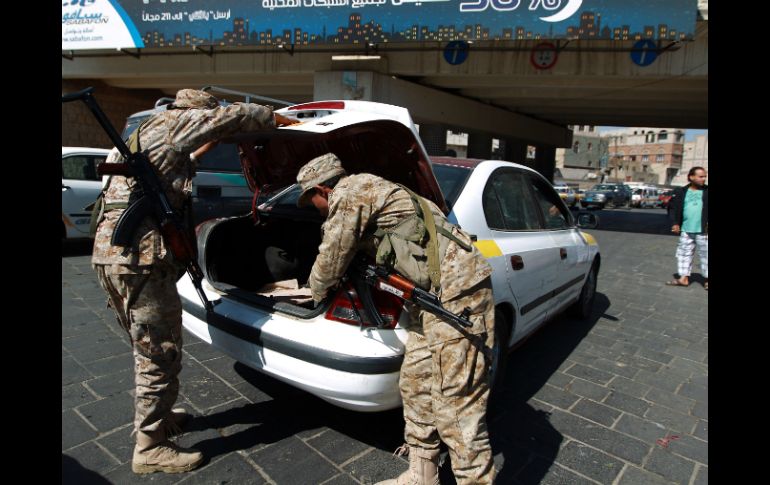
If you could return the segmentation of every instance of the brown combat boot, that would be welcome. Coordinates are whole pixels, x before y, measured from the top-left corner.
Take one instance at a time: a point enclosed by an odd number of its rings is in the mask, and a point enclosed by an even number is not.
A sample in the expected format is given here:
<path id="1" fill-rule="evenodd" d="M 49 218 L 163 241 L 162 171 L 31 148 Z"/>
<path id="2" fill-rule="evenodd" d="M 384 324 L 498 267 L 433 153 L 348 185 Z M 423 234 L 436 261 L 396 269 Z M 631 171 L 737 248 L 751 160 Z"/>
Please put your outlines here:
<path id="1" fill-rule="evenodd" d="M 137 442 L 134 450 L 132 462 L 132 472 L 139 474 L 152 473 L 158 471 L 169 473 L 180 473 L 190 471 L 198 467 L 203 462 L 203 455 L 198 450 L 182 448 L 167 439 L 160 440 L 142 432 L 137 432 Z"/>
<path id="2" fill-rule="evenodd" d="M 434 450 L 430 450 L 404 445 L 397 450 L 395 454 L 402 455 L 405 450 L 408 452 L 410 468 L 395 479 L 387 480 L 379 482 L 374 485 L 440 485 L 438 473 L 438 465 L 440 452 L 438 449 Z"/>

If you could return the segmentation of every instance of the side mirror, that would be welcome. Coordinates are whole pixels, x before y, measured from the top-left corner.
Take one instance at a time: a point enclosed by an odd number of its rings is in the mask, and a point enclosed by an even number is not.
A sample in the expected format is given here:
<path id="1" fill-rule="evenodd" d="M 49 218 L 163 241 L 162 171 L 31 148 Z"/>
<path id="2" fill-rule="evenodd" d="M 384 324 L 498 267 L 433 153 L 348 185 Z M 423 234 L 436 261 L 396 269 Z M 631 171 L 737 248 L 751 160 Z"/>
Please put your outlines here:
<path id="1" fill-rule="evenodd" d="M 599 217 L 592 213 L 584 212 L 577 215 L 577 227 L 584 229 L 593 229 L 597 227 L 599 222 Z"/>

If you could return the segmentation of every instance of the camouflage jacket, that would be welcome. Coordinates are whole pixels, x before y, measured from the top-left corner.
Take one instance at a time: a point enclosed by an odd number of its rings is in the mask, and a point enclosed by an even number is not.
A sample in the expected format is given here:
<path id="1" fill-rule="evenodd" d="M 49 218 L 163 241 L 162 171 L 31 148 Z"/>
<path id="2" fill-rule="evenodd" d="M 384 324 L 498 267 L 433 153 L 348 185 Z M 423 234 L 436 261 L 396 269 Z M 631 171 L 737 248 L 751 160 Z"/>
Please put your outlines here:
<path id="1" fill-rule="evenodd" d="M 254 104 L 236 103 L 225 107 L 210 109 L 173 109 L 156 114 L 141 127 L 140 146 L 156 169 L 169 200 L 175 210 L 183 211 L 192 191 L 192 180 L 195 175 L 196 167 L 189 154 L 206 143 L 240 132 L 252 131 L 275 126 L 271 108 Z M 145 273 L 150 271 L 151 265 L 160 260 L 171 262 L 172 256 L 166 248 L 155 221 L 148 216 L 135 233 L 132 248 L 126 248 L 110 245 L 111 237 L 123 209 L 114 209 L 106 212 L 96 231 L 92 260 L 92 264 L 113 266 L 113 272 L 130 273 Z M 132 177 L 112 176 L 105 192 L 105 203 L 127 202 L 137 183 Z M 120 154 L 114 149 L 104 163 L 120 162 Z"/>
<path id="2" fill-rule="evenodd" d="M 392 229 L 400 222 L 415 213 L 414 205 L 409 194 L 397 185 L 375 175 L 363 173 L 342 178 L 329 196 L 329 215 L 322 227 L 323 235 L 317 258 L 311 270 L 309 281 L 313 299 L 319 301 L 326 297 L 330 289 L 337 284 L 358 251 L 363 251 L 373 257 L 381 240 L 373 235 L 375 229 Z M 472 251 L 467 251 L 440 234 L 438 239 L 444 239 L 440 264 L 442 300 L 447 301 L 480 282 L 491 274 L 492 269 L 464 231 L 446 221 L 446 217 L 436 205 L 428 201 L 437 224 L 451 227 L 454 236 L 472 246 Z M 408 275 L 406 270 L 403 275 L 413 281 L 425 280 L 428 271 L 425 259 L 418 259 L 419 263 Z"/>

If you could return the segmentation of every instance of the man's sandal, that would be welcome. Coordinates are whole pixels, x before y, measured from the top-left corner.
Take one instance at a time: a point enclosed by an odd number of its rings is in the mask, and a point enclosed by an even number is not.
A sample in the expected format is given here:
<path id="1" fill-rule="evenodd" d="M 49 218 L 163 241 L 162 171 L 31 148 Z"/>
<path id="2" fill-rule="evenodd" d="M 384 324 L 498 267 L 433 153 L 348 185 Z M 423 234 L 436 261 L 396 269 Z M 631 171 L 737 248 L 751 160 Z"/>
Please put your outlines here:
<path id="1" fill-rule="evenodd" d="M 685 287 L 689 286 L 689 282 L 688 284 L 684 284 L 682 283 L 678 280 L 670 280 L 672 281 L 667 281 L 666 284 L 668 286 L 678 286 Z"/>

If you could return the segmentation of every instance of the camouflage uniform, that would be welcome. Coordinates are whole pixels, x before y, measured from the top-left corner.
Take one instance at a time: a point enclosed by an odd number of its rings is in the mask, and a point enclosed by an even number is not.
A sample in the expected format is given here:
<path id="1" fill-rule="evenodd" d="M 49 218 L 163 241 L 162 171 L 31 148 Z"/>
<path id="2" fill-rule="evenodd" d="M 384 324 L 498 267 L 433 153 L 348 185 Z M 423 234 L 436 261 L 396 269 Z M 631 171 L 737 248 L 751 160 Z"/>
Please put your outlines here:
<path id="1" fill-rule="evenodd" d="M 110 245 L 111 237 L 123 208 L 106 211 L 96 230 L 92 262 L 100 283 L 108 295 L 108 304 L 115 310 L 119 323 L 128 333 L 132 342 L 135 364 L 135 431 L 145 434 L 145 441 L 159 442 L 165 439 L 164 420 L 170 419 L 169 415 L 178 393 L 182 354 L 181 317 L 181 302 L 175 285 L 184 268 L 174 260 L 152 218 L 146 218 L 134 235 L 132 247 L 126 248 Z M 196 167 L 189 154 L 206 143 L 242 131 L 250 131 L 275 126 L 271 108 L 252 104 L 235 104 L 221 108 L 214 97 L 200 91 L 180 90 L 174 103 L 176 108 L 156 114 L 140 128 L 140 146 L 155 168 L 171 204 L 180 213 L 184 212 L 190 196 Z M 126 203 L 138 183 L 132 177 L 112 176 L 105 189 L 105 203 Z M 114 149 L 105 163 L 120 162 L 120 154 Z"/>
<path id="2" fill-rule="evenodd" d="M 458 484 L 493 483 L 494 471 L 485 417 L 489 392 L 488 373 L 489 358 L 494 339 L 494 312 L 489 264 L 475 247 L 469 252 L 440 234 L 439 239 L 441 287 L 439 295 L 445 307 L 456 314 L 469 307 L 473 326 L 464 333 L 431 313 L 412 307 L 407 330 L 409 334 L 399 382 L 404 408 L 406 442 L 412 447 L 427 450 L 438 450 L 441 440 L 446 443 L 450 451 L 453 470 Z M 323 237 L 318 256 L 312 268 L 309 282 L 314 300 L 321 301 L 337 283 L 358 250 L 374 256 L 382 239 L 373 235 L 375 229 L 391 230 L 416 211 L 409 194 L 399 186 L 375 175 L 364 173 L 342 177 L 328 197 L 329 215 L 322 227 Z M 429 289 L 428 269 L 423 249 L 416 245 L 411 249 L 419 253 L 407 263 L 396 261 L 395 269 L 424 288 Z M 428 201 L 436 223 L 450 229 L 454 236 L 472 246 L 471 238 L 456 226 L 449 223 L 436 205 Z M 303 168 L 297 180 L 308 177 L 307 169 Z"/>

